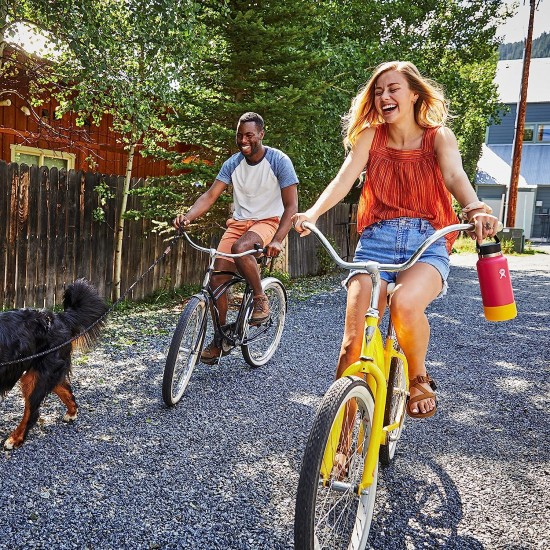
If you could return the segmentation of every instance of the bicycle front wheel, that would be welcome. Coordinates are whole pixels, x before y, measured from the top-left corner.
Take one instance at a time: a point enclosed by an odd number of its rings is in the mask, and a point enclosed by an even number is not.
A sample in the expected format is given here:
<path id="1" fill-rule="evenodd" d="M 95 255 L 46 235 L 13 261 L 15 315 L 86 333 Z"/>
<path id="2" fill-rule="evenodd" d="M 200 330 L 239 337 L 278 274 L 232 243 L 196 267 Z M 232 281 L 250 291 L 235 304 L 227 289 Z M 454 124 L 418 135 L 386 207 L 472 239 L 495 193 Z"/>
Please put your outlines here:
<path id="1" fill-rule="evenodd" d="M 364 381 L 354 376 L 335 380 L 321 402 L 305 450 L 298 486 L 295 515 L 294 536 L 296 550 L 339 549 L 363 550 L 366 546 L 373 513 L 376 490 L 378 466 L 375 467 L 373 484 L 358 496 L 356 489 L 362 478 L 365 458 L 371 435 L 374 401 L 370 390 Z M 322 472 L 324 459 L 328 457 L 333 461 L 337 452 L 343 452 L 347 458 L 345 463 L 333 468 L 328 476 Z M 342 421 L 340 441 L 333 441 L 331 434 Z"/>
<path id="2" fill-rule="evenodd" d="M 385 466 L 389 465 L 393 458 L 396 450 L 397 443 L 401 435 L 405 418 L 405 411 L 407 400 L 407 381 L 403 361 L 397 357 L 392 357 L 390 365 L 385 412 L 384 417 L 384 425 L 387 426 L 398 423 L 398 427 L 388 433 L 386 444 L 381 445 L 380 450 L 380 462 Z"/>
<path id="3" fill-rule="evenodd" d="M 166 361 L 163 379 L 162 395 L 165 403 L 169 406 L 175 405 L 181 398 L 187 386 L 202 349 L 206 328 L 207 303 L 205 298 L 200 295 L 195 295 L 189 300 L 180 317 L 173 336 Z"/>
<path id="4" fill-rule="evenodd" d="M 285 321 L 287 308 L 286 292 L 281 282 L 277 278 L 270 277 L 262 280 L 262 287 L 269 300 L 270 316 L 268 320 L 258 326 L 250 325 L 249 320 L 252 310 L 252 295 L 249 301 L 243 323 L 243 330 L 244 338 L 241 350 L 245 360 L 251 367 L 259 367 L 268 362 L 275 352 L 281 339 Z"/>

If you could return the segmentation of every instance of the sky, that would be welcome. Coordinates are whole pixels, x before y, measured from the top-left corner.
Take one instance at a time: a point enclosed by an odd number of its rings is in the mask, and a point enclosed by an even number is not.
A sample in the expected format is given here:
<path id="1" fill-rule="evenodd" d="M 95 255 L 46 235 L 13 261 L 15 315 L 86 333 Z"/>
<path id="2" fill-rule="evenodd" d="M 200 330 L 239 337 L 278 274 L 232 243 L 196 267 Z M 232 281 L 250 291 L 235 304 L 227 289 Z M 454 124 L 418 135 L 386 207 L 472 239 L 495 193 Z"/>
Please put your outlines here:
<path id="1" fill-rule="evenodd" d="M 512 1 L 506 3 L 512 5 L 519 2 L 519 6 L 515 15 L 504 25 L 499 28 L 499 34 L 505 37 L 504 42 L 507 43 L 520 41 L 526 38 L 529 20 L 530 4 L 530 0 L 516 0 L 516 2 Z M 550 32 L 550 0 L 539 0 L 538 8 L 535 12 L 533 38 L 536 38 L 544 32 Z"/>

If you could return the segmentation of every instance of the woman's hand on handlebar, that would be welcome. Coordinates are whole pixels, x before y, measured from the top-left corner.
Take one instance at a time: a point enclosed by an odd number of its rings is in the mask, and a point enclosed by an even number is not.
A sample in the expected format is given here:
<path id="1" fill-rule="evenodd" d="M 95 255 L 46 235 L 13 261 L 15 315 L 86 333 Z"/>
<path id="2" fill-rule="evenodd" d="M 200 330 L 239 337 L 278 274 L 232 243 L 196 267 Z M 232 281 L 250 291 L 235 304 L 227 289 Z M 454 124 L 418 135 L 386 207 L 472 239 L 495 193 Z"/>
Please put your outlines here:
<path id="1" fill-rule="evenodd" d="M 186 214 L 178 214 L 174 220 L 173 219 L 173 224 L 175 228 L 179 230 L 183 230 L 185 227 L 191 223 L 191 221 L 187 216 Z"/>
<path id="2" fill-rule="evenodd" d="M 494 237 L 499 230 L 499 226 L 500 226 L 498 218 L 490 214 L 483 213 L 473 214 L 473 216 L 468 222 L 474 224 L 474 230 L 468 232 L 471 238 L 476 240 L 480 245 L 485 238 Z"/>
<path id="3" fill-rule="evenodd" d="M 310 234 L 310 230 L 309 230 L 302 226 L 302 222 L 309 222 L 315 225 L 316 219 L 312 216 L 306 211 L 305 213 L 296 213 L 292 218 L 292 223 L 294 228 L 300 235 L 300 237 L 304 237 Z"/>

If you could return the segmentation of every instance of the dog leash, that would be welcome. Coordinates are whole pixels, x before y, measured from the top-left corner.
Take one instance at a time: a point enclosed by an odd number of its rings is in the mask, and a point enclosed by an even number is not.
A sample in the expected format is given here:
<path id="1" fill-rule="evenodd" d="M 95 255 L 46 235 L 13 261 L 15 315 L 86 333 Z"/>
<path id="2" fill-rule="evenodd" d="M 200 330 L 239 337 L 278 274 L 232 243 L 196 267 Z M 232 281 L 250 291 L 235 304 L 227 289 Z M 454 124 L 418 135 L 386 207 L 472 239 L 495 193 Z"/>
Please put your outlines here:
<path id="1" fill-rule="evenodd" d="M 38 353 L 25 357 L 2 363 L 0 363 L 0 367 L 19 363 L 32 360 L 41 357 L 65 347 L 83 336 L 91 330 L 104 319 L 117 307 L 119 303 L 123 301 L 136 285 L 143 280 L 148 273 L 170 253 L 174 245 L 178 239 L 182 238 L 183 235 L 180 233 L 173 236 L 165 250 L 139 278 L 129 287 L 127 289 L 122 296 L 117 299 L 105 312 L 88 327 L 83 331 L 69 340 L 61 344 Z"/>

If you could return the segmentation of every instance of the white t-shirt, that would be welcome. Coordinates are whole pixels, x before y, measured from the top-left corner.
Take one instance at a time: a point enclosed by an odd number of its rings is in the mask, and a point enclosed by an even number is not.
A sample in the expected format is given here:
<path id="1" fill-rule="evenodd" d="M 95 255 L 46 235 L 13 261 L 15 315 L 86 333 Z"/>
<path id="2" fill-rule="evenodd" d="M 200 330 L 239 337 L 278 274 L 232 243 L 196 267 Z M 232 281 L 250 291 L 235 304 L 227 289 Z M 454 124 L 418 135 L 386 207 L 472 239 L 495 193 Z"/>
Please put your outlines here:
<path id="1" fill-rule="evenodd" d="M 224 183 L 233 185 L 233 193 L 234 209 L 233 218 L 237 220 L 257 220 L 282 216 L 284 209 L 281 194 L 281 189 L 299 182 L 291 160 L 288 156 L 278 149 L 265 146 L 265 154 L 261 160 L 255 163 L 250 163 L 242 153 L 236 153 L 225 161 L 216 179 Z"/>

